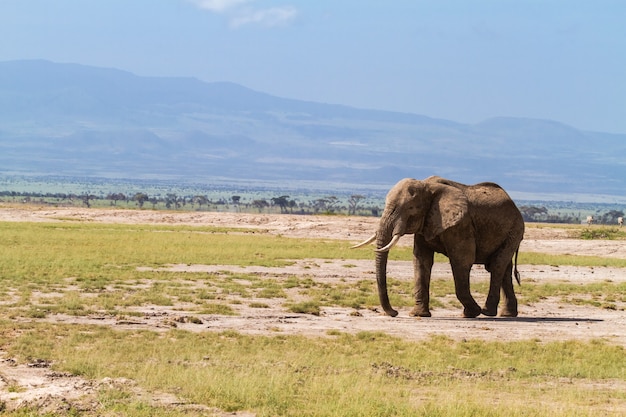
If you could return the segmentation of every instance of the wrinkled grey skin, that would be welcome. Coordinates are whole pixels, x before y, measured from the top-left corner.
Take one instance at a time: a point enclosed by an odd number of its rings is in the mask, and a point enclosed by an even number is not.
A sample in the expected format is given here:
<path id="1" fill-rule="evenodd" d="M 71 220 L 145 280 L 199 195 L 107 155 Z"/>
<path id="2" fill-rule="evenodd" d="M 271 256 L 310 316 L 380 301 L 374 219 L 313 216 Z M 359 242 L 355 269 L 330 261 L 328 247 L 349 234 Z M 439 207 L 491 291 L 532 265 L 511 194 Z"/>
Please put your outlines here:
<path id="1" fill-rule="evenodd" d="M 504 300 L 500 316 L 517 317 L 517 302 L 512 281 L 513 266 L 512 257 L 516 255 L 515 272 L 518 282 L 517 253 L 524 234 L 524 223 L 520 212 L 506 192 L 495 183 L 484 183 L 468 186 L 438 177 L 430 177 L 424 180 L 403 179 L 390 190 L 386 198 L 386 204 L 376 235 L 376 275 L 381 306 L 388 315 L 395 316 L 399 313 L 391 307 L 388 296 L 386 269 L 389 248 L 385 248 L 395 235 L 414 234 L 414 245 L 415 307 L 410 311 L 412 316 L 430 317 L 429 300 L 429 287 L 435 251 L 449 257 L 454 278 L 456 296 L 464 307 L 463 316 L 471 318 L 484 314 L 491 317 L 497 315 L 501 288 Z M 482 310 L 470 293 L 470 271 L 473 264 L 484 264 L 491 277 L 489 292 L 485 305 Z"/>

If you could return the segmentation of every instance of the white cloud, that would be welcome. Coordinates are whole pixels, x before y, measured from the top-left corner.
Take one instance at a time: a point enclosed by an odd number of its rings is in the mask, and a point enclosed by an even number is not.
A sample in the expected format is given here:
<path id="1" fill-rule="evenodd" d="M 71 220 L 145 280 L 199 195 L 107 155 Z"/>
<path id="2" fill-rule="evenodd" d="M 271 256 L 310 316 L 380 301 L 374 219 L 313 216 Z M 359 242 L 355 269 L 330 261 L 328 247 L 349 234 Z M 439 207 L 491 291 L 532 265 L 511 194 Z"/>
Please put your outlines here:
<path id="1" fill-rule="evenodd" d="M 231 9 L 235 8 L 240 5 L 245 4 L 251 0 L 189 0 L 194 4 L 201 9 L 210 11 L 216 13 L 221 13 Z"/>
<path id="2" fill-rule="evenodd" d="M 294 6 L 289 6 L 266 8 L 257 8 L 246 5 L 256 0 L 187 0 L 199 8 L 213 13 L 229 15 L 230 27 L 237 28 L 247 25 L 255 25 L 267 27 L 273 27 L 286 24 L 293 20 L 297 14 L 297 10 Z"/>
<path id="3" fill-rule="evenodd" d="M 297 14 L 297 10 L 291 6 L 287 6 L 258 10 L 249 9 L 232 18 L 230 22 L 232 27 L 239 27 L 250 24 L 256 24 L 268 27 L 273 27 L 286 24 L 294 19 Z"/>

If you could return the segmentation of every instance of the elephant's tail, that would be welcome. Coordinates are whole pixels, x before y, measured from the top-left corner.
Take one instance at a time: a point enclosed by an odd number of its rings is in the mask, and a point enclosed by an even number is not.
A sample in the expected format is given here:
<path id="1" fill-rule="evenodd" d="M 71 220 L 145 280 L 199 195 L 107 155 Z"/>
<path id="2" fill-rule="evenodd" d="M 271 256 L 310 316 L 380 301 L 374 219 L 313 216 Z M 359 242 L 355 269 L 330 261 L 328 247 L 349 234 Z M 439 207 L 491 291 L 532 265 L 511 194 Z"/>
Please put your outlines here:
<path id="1" fill-rule="evenodd" d="M 516 280 L 519 286 L 521 284 L 520 274 L 517 268 L 518 260 L 519 246 L 515 254 L 514 274 Z"/>

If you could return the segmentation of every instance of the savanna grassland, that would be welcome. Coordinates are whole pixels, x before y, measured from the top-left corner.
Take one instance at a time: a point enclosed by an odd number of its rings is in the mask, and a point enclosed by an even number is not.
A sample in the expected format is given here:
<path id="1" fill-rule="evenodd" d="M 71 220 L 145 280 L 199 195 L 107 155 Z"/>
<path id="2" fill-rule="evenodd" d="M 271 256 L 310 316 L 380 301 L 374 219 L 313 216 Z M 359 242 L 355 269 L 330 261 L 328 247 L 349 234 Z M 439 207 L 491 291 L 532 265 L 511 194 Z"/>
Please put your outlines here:
<path id="1" fill-rule="evenodd" d="M 614 416 L 626 414 L 626 261 L 621 254 L 626 247 L 622 230 L 600 227 L 529 225 L 520 255 L 521 286 L 516 288 L 520 303 L 520 318 L 462 319 L 445 257 L 438 258 L 432 281 L 433 317 L 425 320 L 408 317 L 412 297 L 410 240 L 401 243 L 390 259 L 390 294 L 401 315 L 395 319 L 381 315 L 374 281 L 372 248 L 349 250 L 350 245 L 373 233 L 377 219 L 342 216 L 308 216 L 157 212 L 146 210 L 60 209 L 0 207 L 0 413 L 10 416 L 51 415 L 86 416 L 175 416 L 179 415 L 302 416 Z M 473 273 L 472 290 L 479 304 L 485 299 L 488 275 L 478 266 Z"/>

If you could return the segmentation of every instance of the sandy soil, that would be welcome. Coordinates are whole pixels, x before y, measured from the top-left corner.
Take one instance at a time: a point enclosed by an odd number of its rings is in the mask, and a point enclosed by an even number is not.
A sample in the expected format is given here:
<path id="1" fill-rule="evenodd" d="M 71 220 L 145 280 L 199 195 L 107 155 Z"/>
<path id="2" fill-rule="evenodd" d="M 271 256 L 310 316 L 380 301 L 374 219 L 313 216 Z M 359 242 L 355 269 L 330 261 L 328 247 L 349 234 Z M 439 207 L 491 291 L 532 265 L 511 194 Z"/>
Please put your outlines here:
<path id="1" fill-rule="evenodd" d="M 325 308 L 319 316 L 289 313 L 282 305 L 282 300 L 264 300 L 269 308 L 250 308 L 245 303 L 236 306 L 239 316 L 200 316 L 202 323 L 192 323 L 178 305 L 168 308 L 145 308 L 143 316 L 130 321 L 104 315 L 81 318 L 59 315 L 46 318 L 47 321 L 70 323 L 78 322 L 112 326 L 118 329 L 150 329 L 161 331 L 174 327 L 194 331 L 219 331 L 229 329 L 251 334 L 299 334 L 324 337 L 330 329 L 347 332 L 382 331 L 400 337 L 418 341 L 435 334 L 443 334 L 456 339 L 514 340 L 537 339 L 544 341 L 601 338 L 626 347 L 626 306 L 618 300 L 616 309 L 606 309 L 584 305 L 568 305 L 558 300 L 547 299 L 529 306 L 521 305 L 519 318 L 490 318 L 462 319 L 460 309 L 433 309 L 433 318 L 423 319 L 408 317 L 408 309 L 402 308 L 397 318 L 383 316 L 377 308 L 358 310 L 342 308 Z M 107 223 L 179 224 L 253 228 L 279 235 L 294 237 L 344 239 L 347 245 L 364 240 L 375 231 L 377 220 L 373 218 L 193 212 L 189 213 L 102 209 L 0 207 L 0 221 L 89 221 Z M 169 406 L 194 408 L 199 407 L 207 414 L 226 415 L 217 410 L 211 410 L 183 402 L 169 395 L 143 392 L 130 381 L 118 380 L 89 381 L 69 375 L 53 372 L 45 362 L 19 364 L 0 350 L 0 411 L 30 404 L 56 413 L 70 408 L 94 410 L 95 394 L 103 385 L 123 385 L 151 403 Z M 307 259 L 285 268 L 245 267 L 198 265 L 168 265 L 167 270 L 216 272 L 228 270 L 282 277 L 296 274 L 310 276 L 316 280 L 327 282 L 356 282 L 366 277 L 375 278 L 373 261 L 330 261 Z M 585 241 L 571 238 L 566 229 L 528 227 L 521 251 L 621 258 L 626 255 L 626 241 Z M 626 282 L 626 269 L 598 267 L 531 266 L 520 265 L 523 285 L 515 291 L 524 292 L 523 281 L 587 283 L 605 281 Z M 399 279 L 412 279 L 411 262 L 389 262 L 389 275 Z M 451 277 L 449 265 L 437 264 L 433 272 L 433 277 Z M 472 272 L 472 281 L 487 280 L 489 275 L 478 265 Z M 399 244 L 410 245 L 411 239 L 403 238 Z"/>

